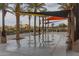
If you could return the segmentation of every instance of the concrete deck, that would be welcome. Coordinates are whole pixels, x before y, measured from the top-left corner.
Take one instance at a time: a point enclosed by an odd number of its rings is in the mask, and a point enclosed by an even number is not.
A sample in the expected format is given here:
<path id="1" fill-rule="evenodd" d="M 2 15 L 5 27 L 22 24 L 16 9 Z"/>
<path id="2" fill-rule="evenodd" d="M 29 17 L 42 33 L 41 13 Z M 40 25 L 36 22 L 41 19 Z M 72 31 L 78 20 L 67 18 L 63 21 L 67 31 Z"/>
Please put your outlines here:
<path id="1" fill-rule="evenodd" d="M 57 32 L 59 33 L 54 33 L 54 37 L 53 37 L 52 33 L 50 33 L 49 37 L 50 35 L 50 40 L 52 40 L 54 38 L 54 40 L 50 43 L 52 44 L 47 45 L 44 47 L 38 47 L 39 44 L 38 43 L 36 48 L 32 46 L 34 45 L 32 43 L 30 48 L 28 44 L 28 39 L 29 39 L 28 35 L 26 36 L 27 35 L 24 36 L 23 34 L 24 37 L 25 38 L 20 41 L 21 43 L 21 44 L 20 48 L 17 47 L 16 40 L 10 40 L 13 39 L 15 36 L 16 35 L 8 36 L 8 40 L 9 39 L 7 44 L 0 44 L 0 56 L 67 56 L 65 55 L 70 56 L 75 55 L 79 55 L 79 53 L 74 52 L 70 51 L 71 52 L 66 52 L 66 43 L 65 43 L 67 39 L 67 33 L 61 32 Z M 33 40 L 33 36 L 31 36 L 31 40 Z M 37 43 L 38 41 L 38 35 L 37 37 Z"/>

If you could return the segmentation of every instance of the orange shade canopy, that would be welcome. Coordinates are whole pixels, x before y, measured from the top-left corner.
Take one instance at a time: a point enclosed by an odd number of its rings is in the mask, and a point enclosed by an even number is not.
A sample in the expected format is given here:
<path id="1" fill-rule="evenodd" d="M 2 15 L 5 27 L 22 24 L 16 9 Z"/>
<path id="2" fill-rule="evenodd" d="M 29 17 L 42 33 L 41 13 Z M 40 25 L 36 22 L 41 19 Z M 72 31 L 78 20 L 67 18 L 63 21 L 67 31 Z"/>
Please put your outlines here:
<path id="1" fill-rule="evenodd" d="M 64 17 L 52 16 L 50 17 L 48 17 L 47 20 L 64 20 L 65 18 Z"/>

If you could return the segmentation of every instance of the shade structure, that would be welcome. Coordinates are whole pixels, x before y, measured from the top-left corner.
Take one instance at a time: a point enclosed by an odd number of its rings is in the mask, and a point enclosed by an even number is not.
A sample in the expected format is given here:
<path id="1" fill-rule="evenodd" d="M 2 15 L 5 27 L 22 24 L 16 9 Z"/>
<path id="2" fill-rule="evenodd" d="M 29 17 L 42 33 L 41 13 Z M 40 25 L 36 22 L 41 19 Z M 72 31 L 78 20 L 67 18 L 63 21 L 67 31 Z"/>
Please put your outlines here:
<path id="1" fill-rule="evenodd" d="M 63 10 L 61 11 L 55 11 L 43 12 L 20 12 L 21 15 L 27 15 L 40 16 L 53 16 L 64 17 L 68 17 L 68 15 L 70 12 L 70 10 Z"/>
<path id="2" fill-rule="evenodd" d="M 65 18 L 64 17 L 52 16 L 50 17 L 48 17 L 47 20 L 64 20 Z"/>
<path id="3" fill-rule="evenodd" d="M 61 22 L 59 21 L 52 21 L 44 23 L 46 24 L 51 23 L 52 24 L 57 22 Z"/>

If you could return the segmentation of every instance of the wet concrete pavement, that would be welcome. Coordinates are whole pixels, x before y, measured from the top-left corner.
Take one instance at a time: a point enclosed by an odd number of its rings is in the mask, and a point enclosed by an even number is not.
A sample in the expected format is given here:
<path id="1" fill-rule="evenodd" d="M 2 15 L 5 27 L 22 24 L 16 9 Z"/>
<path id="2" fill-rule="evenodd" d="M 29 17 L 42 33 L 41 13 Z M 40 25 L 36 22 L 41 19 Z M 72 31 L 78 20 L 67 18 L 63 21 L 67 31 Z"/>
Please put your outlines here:
<path id="1" fill-rule="evenodd" d="M 28 45 L 28 39 L 30 38 L 27 36 L 24 37 L 24 39 L 22 39 L 20 42 L 21 43 L 21 46 L 19 48 L 17 47 L 16 40 L 8 40 L 8 43 L 7 44 L 0 44 L 0 56 L 65 56 L 68 55 L 68 54 L 71 55 L 72 55 L 66 52 L 66 40 L 67 40 L 67 33 L 64 33 L 64 32 L 58 32 L 58 33 L 54 33 L 52 32 L 52 33 L 49 33 L 50 35 L 49 35 L 49 38 L 50 40 L 55 39 L 51 42 L 51 44 L 45 46 L 45 47 L 43 47 L 41 46 L 40 48 L 38 43 L 37 43 L 37 47 L 33 47 L 34 45 L 33 42 L 32 42 L 31 46 L 29 47 L 29 45 Z M 31 36 L 31 40 L 35 40 L 33 39 L 33 36 Z M 9 36 L 9 39 L 11 38 L 12 39 L 11 36 Z M 37 36 L 37 42 L 38 42 L 38 36 Z M 53 34 L 52 34 L 53 33 Z M 13 37 L 13 36 L 12 37 Z"/>

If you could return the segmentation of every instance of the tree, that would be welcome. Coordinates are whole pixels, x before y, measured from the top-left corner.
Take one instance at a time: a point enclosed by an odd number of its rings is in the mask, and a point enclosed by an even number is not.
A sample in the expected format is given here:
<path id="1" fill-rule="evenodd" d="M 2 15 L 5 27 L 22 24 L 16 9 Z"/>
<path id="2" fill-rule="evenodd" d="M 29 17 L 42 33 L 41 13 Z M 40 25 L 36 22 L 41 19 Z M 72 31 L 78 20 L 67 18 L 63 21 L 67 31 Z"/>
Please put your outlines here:
<path id="1" fill-rule="evenodd" d="M 5 15 L 6 13 L 5 8 L 5 4 L 0 4 L 0 8 L 2 11 L 2 34 L 1 39 L 1 43 L 6 43 L 6 39 L 5 26 Z"/>
<path id="2" fill-rule="evenodd" d="M 9 7 L 13 15 L 14 14 L 16 17 L 16 41 L 19 48 L 20 46 L 20 12 L 21 10 L 20 5 L 22 4 L 19 3 L 15 3 L 17 4 L 12 4 L 13 6 L 14 7 L 10 6 Z"/>
<path id="3" fill-rule="evenodd" d="M 58 27 L 67 27 L 67 25 L 63 23 L 58 25 L 60 26 Z"/>
<path id="4" fill-rule="evenodd" d="M 76 29 L 74 30 L 76 30 L 75 33 L 76 31 L 75 36 L 76 36 L 75 41 L 79 39 L 79 12 L 78 14 L 79 8 L 79 3 L 75 3 L 74 10 L 73 8 L 74 14 L 76 18 L 75 23 L 76 21 L 75 26 Z"/>
<path id="5" fill-rule="evenodd" d="M 46 6 L 45 5 L 44 3 L 28 3 L 28 8 L 32 10 L 32 12 L 39 12 L 43 10 L 46 10 L 46 8 L 42 6 Z M 36 48 L 36 16 L 34 16 L 34 45 Z"/>
<path id="6" fill-rule="evenodd" d="M 52 23 L 51 26 L 54 27 L 54 23 Z"/>
<path id="7" fill-rule="evenodd" d="M 16 22 L 16 40 L 19 48 L 20 44 L 19 40 L 20 42 L 20 31 L 19 33 L 20 29 L 19 31 L 20 27 L 20 5 L 21 4 L 17 3 L 15 9 Z"/>
<path id="8" fill-rule="evenodd" d="M 68 16 L 69 17 L 68 20 L 68 30 L 69 36 L 68 41 L 69 39 L 69 44 L 68 47 L 69 45 L 68 49 L 72 49 L 74 46 L 75 35 L 73 34 L 75 34 L 74 23 L 74 16 L 73 9 L 75 5 L 76 4 L 70 3 L 58 3 L 62 6 L 59 7 L 64 10 L 70 10 L 70 12 Z"/>
<path id="9" fill-rule="evenodd" d="M 5 17 L 7 12 L 13 13 L 6 9 L 9 9 L 8 4 L 2 3 L 0 3 L 0 10 L 2 10 L 2 32 L 1 39 L 1 43 L 7 43 L 6 33 L 5 28 Z"/>

